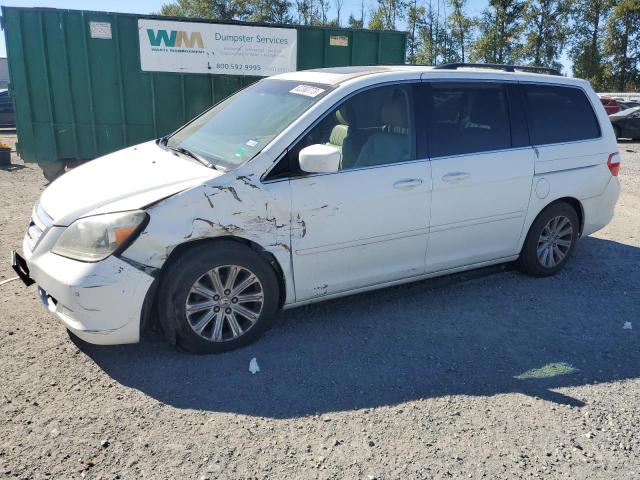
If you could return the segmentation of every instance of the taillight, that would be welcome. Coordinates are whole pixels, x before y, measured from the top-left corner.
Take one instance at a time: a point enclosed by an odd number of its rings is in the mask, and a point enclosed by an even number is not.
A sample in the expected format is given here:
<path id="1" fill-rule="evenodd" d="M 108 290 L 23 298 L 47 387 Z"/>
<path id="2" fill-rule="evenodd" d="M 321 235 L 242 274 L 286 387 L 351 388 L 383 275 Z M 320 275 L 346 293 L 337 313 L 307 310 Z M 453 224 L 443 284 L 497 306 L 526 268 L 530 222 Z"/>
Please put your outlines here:
<path id="1" fill-rule="evenodd" d="M 620 156 L 618 152 L 617 152 L 610 154 L 607 163 L 607 165 L 613 177 L 614 176 L 618 176 L 621 164 L 620 161 Z"/>

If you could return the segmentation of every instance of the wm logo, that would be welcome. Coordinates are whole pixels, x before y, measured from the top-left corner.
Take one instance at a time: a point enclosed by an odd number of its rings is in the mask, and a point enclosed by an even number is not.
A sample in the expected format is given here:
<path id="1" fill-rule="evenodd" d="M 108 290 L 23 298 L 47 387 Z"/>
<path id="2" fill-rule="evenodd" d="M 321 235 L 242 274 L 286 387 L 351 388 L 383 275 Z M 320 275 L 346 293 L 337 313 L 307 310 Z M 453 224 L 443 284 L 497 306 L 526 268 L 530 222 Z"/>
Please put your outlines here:
<path id="1" fill-rule="evenodd" d="M 194 32 L 190 33 L 183 31 L 169 31 L 161 29 L 156 32 L 152 29 L 147 29 L 147 32 L 151 46 L 156 47 L 161 47 L 163 43 L 165 47 L 169 47 L 204 48 L 203 41 L 200 32 Z"/>

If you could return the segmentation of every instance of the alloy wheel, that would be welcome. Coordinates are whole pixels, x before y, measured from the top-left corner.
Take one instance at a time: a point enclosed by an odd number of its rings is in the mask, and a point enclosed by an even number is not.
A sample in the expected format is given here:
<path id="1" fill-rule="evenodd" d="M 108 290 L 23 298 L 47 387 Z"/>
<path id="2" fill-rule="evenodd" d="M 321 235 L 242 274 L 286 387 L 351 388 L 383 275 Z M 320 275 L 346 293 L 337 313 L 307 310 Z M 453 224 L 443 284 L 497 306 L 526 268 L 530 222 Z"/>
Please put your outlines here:
<path id="1" fill-rule="evenodd" d="M 234 340 L 245 334 L 256 322 L 260 316 L 264 303 L 264 291 L 261 283 L 257 276 L 247 268 L 235 265 L 218 266 L 207 272 L 196 280 L 190 289 L 185 304 L 185 311 L 188 324 L 197 335 L 211 342 L 224 342 Z"/>
<path id="2" fill-rule="evenodd" d="M 568 253 L 571 247 L 573 239 L 573 227 L 569 218 L 559 215 L 551 219 L 545 226 L 542 231 L 538 240 L 537 251 L 538 260 L 541 265 L 547 268 L 552 268 L 561 263 Z"/>

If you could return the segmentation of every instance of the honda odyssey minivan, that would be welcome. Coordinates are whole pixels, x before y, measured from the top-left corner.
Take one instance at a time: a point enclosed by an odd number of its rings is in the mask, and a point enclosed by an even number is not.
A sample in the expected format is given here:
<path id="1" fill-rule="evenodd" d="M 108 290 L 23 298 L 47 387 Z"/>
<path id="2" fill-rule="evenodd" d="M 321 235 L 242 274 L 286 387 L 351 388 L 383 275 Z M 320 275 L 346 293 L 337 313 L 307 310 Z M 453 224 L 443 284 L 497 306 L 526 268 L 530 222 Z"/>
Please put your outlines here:
<path id="1" fill-rule="evenodd" d="M 600 100 L 586 81 L 557 75 L 542 69 L 496 65 L 491 69 L 456 64 L 437 67 L 394 66 L 350 67 L 294 72 L 266 78 L 234 94 L 168 136 L 107 155 L 75 169 L 53 182 L 35 204 L 21 254 L 13 253 L 13 267 L 27 284 L 36 282 L 43 303 L 74 335 L 94 344 L 136 343 L 147 326 L 157 322 L 169 341 L 195 353 L 221 352 L 252 342 L 263 332 L 280 309 L 493 264 L 516 261 L 523 271 L 533 276 L 552 276 L 566 265 L 579 238 L 603 228 L 612 218 L 620 188 L 617 176 L 620 164 L 615 135 Z"/>

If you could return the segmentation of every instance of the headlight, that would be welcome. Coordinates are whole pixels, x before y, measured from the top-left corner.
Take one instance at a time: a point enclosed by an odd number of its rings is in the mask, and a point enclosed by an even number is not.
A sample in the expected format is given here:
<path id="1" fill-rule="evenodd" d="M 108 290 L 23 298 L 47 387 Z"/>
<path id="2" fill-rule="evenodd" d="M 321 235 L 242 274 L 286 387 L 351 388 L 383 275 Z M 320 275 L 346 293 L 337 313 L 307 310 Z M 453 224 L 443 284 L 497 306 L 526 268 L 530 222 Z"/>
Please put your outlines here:
<path id="1" fill-rule="evenodd" d="M 130 211 L 92 216 L 79 219 L 72 223 L 63 233 L 53 248 L 52 252 L 65 257 L 87 262 L 96 262 L 104 259 L 115 252 L 127 246 L 142 229 L 148 217 L 144 211 Z"/>

